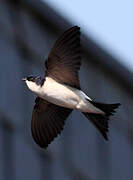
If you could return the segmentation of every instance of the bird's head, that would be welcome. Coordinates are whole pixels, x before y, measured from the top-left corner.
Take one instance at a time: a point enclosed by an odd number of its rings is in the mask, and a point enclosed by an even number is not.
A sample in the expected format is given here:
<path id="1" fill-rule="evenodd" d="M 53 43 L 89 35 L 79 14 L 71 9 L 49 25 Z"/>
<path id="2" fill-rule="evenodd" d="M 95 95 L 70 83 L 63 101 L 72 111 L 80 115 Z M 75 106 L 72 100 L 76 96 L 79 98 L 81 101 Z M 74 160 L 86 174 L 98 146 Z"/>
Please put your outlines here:
<path id="1" fill-rule="evenodd" d="M 37 93 L 39 88 L 41 87 L 43 83 L 43 79 L 39 76 L 29 76 L 27 77 L 22 79 L 24 82 L 25 80 L 25 82 L 30 90 L 36 93 Z"/>

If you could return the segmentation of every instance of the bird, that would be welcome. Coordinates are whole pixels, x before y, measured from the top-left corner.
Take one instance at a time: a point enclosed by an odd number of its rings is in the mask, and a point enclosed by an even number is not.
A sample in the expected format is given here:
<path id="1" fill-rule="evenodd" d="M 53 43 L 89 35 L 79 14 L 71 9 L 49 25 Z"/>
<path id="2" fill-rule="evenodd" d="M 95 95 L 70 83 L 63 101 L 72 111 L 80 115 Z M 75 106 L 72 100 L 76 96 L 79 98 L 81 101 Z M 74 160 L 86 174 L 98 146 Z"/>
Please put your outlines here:
<path id="1" fill-rule="evenodd" d="M 109 128 L 108 123 L 110 116 L 114 114 L 116 109 L 120 106 L 120 103 L 109 104 L 105 103 L 97 102 L 93 100 L 81 90 L 79 78 L 79 72 L 81 65 L 81 58 L 80 31 L 80 27 L 74 26 L 68 29 L 57 39 L 50 52 L 47 59 L 45 61 L 45 77 L 38 76 L 34 76 L 30 75 L 23 79 L 30 90 L 37 95 L 34 106 L 32 114 L 31 127 L 31 133 L 36 144 L 42 148 L 46 149 L 51 142 L 60 134 L 64 127 L 66 120 L 71 113 L 75 109 L 81 112 L 96 128 L 101 134 L 105 140 L 108 140 L 108 130 Z"/>

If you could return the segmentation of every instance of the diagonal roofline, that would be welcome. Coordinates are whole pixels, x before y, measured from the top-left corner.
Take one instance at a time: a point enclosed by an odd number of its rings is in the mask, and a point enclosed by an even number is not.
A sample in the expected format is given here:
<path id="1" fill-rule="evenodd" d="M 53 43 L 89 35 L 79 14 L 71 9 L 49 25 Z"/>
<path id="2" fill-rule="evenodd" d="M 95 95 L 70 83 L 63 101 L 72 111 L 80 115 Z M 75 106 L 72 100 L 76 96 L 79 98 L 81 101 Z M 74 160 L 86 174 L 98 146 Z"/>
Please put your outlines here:
<path id="1" fill-rule="evenodd" d="M 133 73 L 120 63 L 117 58 L 114 57 L 106 51 L 99 45 L 93 40 L 90 37 L 83 34 L 82 37 L 83 50 L 86 55 L 91 59 L 91 63 L 94 64 L 98 66 L 99 65 L 102 70 L 106 73 L 108 73 L 110 78 L 118 84 L 126 91 L 131 95 L 129 96 L 133 96 Z M 45 28 L 46 26 L 52 29 L 54 29 L 55 34 L 57 34 L 61 33 L 66 29 L 72 26 L 72 24 L 64 18 L 52 8 L 48 6 L 45 2 L 33 0 L 18 0 L 22 7 L 32 15 L 39 22 L 41 26 Z"/>

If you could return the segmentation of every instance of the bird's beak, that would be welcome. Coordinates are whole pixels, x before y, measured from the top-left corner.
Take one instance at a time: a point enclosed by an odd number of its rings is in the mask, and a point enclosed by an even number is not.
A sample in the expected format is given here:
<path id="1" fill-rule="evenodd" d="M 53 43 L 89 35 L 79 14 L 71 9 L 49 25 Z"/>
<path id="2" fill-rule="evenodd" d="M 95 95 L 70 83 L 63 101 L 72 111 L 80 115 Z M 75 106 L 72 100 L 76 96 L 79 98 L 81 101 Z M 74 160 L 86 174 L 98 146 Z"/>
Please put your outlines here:
<path id="1" fill-rule="evenodd" d="M 22 81 L 26 81 L 26 78 L 22 78 Z"/>

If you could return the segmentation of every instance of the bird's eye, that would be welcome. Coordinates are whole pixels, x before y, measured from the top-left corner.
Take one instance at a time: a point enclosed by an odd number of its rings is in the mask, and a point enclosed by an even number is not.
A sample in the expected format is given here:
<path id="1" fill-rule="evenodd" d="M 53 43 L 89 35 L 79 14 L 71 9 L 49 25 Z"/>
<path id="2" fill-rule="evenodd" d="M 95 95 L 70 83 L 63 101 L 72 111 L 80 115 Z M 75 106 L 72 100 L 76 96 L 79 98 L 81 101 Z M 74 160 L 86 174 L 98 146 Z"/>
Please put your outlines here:
<path id="1" fill-rule="evenodd" d="M 27 78 L 28 81 L 33 81 L 35 79 L 31 76 L 30 76 L 28 77 Z"/>
<path id="2" fill-rule="evenodd" d="M 31 76 L 30 81 L 34 81 L 34 78 L 32 77 Z"/>

